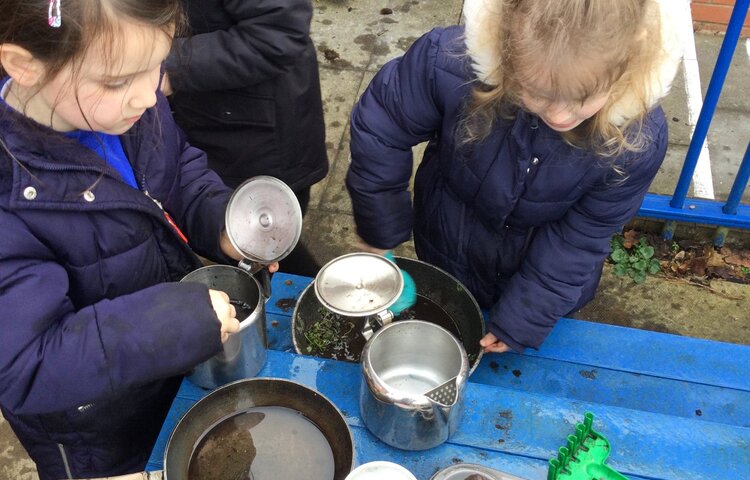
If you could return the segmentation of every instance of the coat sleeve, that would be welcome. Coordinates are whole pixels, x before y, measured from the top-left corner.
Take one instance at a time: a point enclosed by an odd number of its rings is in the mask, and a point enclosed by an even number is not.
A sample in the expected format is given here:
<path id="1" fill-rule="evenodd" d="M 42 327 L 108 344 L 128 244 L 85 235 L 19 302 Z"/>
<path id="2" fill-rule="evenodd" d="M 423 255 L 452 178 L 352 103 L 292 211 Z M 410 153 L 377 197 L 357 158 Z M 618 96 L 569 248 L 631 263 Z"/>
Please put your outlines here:
<path id="1" fill-rule="evenodd" d="M 519 351 L 526 347 L 538 348 L 559 318 L 571 312 L 580 300 L 583 288 L 600 267 L 610 251 L 611 236 L 620 230 L 637 212 L 665 156 L 667 147 L 667 127 L 661 109 L 655 109 L 647 118 L 651 117 L 650 142 L 642 151 L 625 154 L 621 164 L 625 169 L 625 179 L 613 171 L 607 179 L 587 192 L 567 213 L 562 219 L 542 226 L 532 241 L 522 266 L 510 280 L 499 301 L 491 308 L 489 330 L 512 348 Z"/>
<path id="2" fill-rule="evenodd" d="M 213 170 L 209 169 L 206 153 L 190 145 L 185 134 L 174 122 L 166 98 L 160 93 L 156 114 L 152 116 L 154 128 L 161 132 L 161 139 L 170 144 L 158 146 L 164 149 L 163 158 L 165 162 L 173 162 L 164 171 L 177 173 L 172 175 L 175 180 L 168 192 L 162 192 L 158 200 L 163 203 L 163 208 L 171 215 L 187 237 L 191 248 L 197 253 L 211 260 L 237 264 L 222 253 L 219 244 L 220 236 L 225 227 L 225 212 L 232 191 Z"/>
<path id="3" fill-rule="evenodd" d="M 410 238 L 413 222 L 411 199 L 408 188 L 413 166 L 412 147 L 433 137 L 442 121 L 439 93 L 435 87 L 435 64 L 439 49 L 440 31 L 436 29 L 416 41 L 404 56 L 388 62 L 377 74 L 353 109 L 351 116 L 351 163 L 345 180 L 351 198 L 358 234 L 369 244 L 378 248 L 391 249 Z"/>
<path id="4" fill-rule="evenodd" d="M 97 400 L 149 381 L 181 374 L 220 351 L 220 326 L 213 311 L 206 287 L 200 284 L 162 283 L 130 294 L 104 300 L 77 310 L 68 294 L 69 285 L 67 273 L 53 252 L 14 214 L 0 209 L 0 223 L 3 233 L 0 239 L 0 353 L 0 404 L 17 415 L 46 413 L 68 409 Z"/>
<path id="5" fill-rule="evenodd" d="M 296 62 L 308 46 L 312 9 L 311 0 L 263 0 L 257 1 L 227 0 L 222 3 L 224 8 L 234 21 L 234 25 L 225 30 L 221 29 L 176 39 L 171 53 L 167 61 L 167 68 L 173 88 L 182 91 L 207 91 L 239 88 L 259 83 L 283 73 L 288 66 Z"/>

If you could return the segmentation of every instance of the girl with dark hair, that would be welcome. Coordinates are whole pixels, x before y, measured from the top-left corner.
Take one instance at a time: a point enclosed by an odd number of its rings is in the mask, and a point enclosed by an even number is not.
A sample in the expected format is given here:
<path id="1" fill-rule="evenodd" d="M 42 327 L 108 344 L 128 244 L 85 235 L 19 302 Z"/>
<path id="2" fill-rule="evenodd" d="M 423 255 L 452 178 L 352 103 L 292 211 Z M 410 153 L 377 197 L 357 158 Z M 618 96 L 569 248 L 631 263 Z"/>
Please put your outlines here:
<path id="1" fill-rule="evenodd" d="M 224 212 L 231 192 L 206 165 L 205 153 L 189 146 L 173 121 L 166 100 L 160 92 L 161 65 L 169 52 L 173 35 L 182 22 L 179 0 L 5 0 L 0 18 L 0 63 L 4 77 L 0 84 L 0 329 L 0 409 L 37 466 L 40 479 L 86 478 L 142 471 L 183 373 L 219 352 L 226 337 L 240 328 L 227 295 L 198 284 L 175 282 L 201 264 L 194 252 L 218 260 L 240 259 L 224 232 Z"/>

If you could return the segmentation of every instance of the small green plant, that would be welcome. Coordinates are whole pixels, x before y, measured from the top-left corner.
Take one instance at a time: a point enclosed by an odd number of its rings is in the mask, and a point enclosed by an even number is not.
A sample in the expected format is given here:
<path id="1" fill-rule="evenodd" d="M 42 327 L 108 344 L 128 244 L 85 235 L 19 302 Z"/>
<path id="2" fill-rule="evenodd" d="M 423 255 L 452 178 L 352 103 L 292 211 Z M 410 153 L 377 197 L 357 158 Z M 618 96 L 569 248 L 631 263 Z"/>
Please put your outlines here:
<path id="1" fill-rule="evenodd" d="M 661 268 L 658 260 L 654 258 L 654 248 L 650 245 L 645 237 L 641 237 L 638 242 L 634 244 L 629 248 L 626 247 L 624 237 L 618 234 L 612 237 L 610 258 L 614 265 L 614 273 L 618 276 L 629 276 L 634 282 L 639 284 L 644 282 L 648 274 L 655 274 L 659 272 Z"/>
<path id="2" fill-rule="evenodd" d="M 345 344 L 349 335 L 354 330 L 354 324 L 350 321 L 346 320 L 341 316 L 322 307 L 317 312 L 322 316 L 319 321 L 311 325 L 307 331 L 302 333 L 309 344 L 306 349 L 308 353 L 323 353 L 332 348 L 340 347 Z"/>
<path id="3" fill-rule="evenodd" d="M 739 268 L 742 275 L 746 277 L 750 277 L 750 267 L 740 266 Z"/>

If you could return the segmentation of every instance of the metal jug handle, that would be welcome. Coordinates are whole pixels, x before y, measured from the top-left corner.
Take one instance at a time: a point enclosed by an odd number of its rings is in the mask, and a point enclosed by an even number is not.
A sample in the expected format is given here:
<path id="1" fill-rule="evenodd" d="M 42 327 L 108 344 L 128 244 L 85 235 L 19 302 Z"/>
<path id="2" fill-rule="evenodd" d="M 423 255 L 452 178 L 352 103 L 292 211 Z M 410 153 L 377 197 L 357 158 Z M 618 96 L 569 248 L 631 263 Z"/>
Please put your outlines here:
<path id="1" fill-rule="evenodd" d="M 270 273 L 264 264 L 253 262 L 249 262 L 244 259 L 239 262 L 239 267 L 247 271 L 258 279 L 261 289 L 261 293 L 267 301 L 271 296 L 271 282 Z"/>
<path id="2" fill-rule="evenodd" d="M 361 332 L 365 340 L 369 340 L 375 332 L 382 327 L 389 324 L 393 321 L 394 317 L 393 313 L 389 310 L 385 310 L 373 315 L 366 317 L 363 328 L 362 328 Z"/>

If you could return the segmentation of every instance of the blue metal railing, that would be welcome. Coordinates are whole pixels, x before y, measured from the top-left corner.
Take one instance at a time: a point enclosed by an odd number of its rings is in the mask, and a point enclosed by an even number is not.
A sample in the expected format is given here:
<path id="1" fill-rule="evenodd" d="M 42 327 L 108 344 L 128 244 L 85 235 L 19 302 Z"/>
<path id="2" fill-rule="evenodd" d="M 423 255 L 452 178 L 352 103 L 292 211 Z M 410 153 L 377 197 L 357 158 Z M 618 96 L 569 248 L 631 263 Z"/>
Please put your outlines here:
<path id="1" fill-rule="evenodd" d="M 661 235 L 666 239 L 671 239 L 678 222 L 697 223 L 718 226 L 714 240 L 714 245 L 722 246 L 729 228 L 750 229 L 750 206 L 739 204 L 750 177 L 750 143 L 739 168 L 727 201 L 723 203 L 718 201 L 692 198 L 687 200 L 687 193 L 721 93 L 750 5 L 750 0 L 736 0 L 726 32 L 689 147 L 673 196 L 649 194 L 645 198 L 638 216 L 667 220 Z"/>

